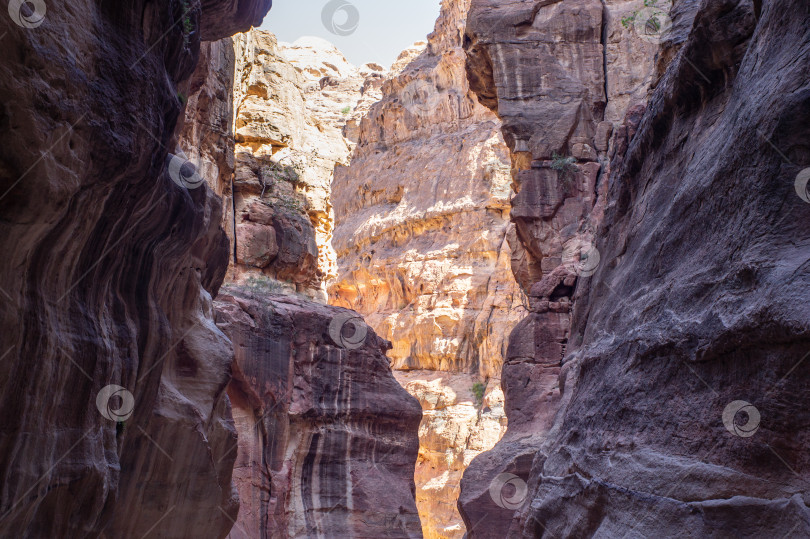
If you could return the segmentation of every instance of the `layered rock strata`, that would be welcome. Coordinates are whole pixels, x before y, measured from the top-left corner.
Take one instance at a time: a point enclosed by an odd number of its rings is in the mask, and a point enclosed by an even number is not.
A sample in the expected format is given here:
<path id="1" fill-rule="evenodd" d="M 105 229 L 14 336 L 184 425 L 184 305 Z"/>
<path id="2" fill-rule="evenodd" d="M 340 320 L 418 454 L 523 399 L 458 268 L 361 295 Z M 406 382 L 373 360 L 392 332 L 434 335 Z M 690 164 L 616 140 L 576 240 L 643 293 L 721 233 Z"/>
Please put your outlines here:
<path id="1" fill-rule="evenodd" d="M 324 282 L 335 276 L 335 255 L 331 245 L 333 220 L 330 191 L 335 164 L 347 164 L 352 142 L 344 138 L 342 130 L 366 92 L 374 94 L 374 80 L 383 80 L 380 66 L 353 67 L 333 45 L 316 38 L 303 38 L 294 44 L 279 44 L 272 33 L 254 30 L 236 38 L 236 79 L 234 84 L 236 157 L 233 187 L 234 271 L 230 278 L 240 283 L 250 276 L 261 276 L 280 282 L 280 288 L 301 292 L 325 302 Z"/>
<path id="2" fill-rule="evenodd" d="M 179 121 L 199 54 L 200 38 L 215 40 L 258 23 L 271 4 L 268 0 L 177 2 L 99 3 L 82 0 L 68 4 L 12 3 L 9 15 L 0 17 L 2 122 L 0 153 L 0 248 L 5 255 L 0 263 L 0 399 L 4 411 L 0 423 L 0 535 L 12 537 L 139 537 L 149 534 L 165 537 L 225 537 L 239 507 L 231 480 L 235 434 L 226 393 L 233 352 L 227 339 L 214 325 L 211 304 L 228 267 L 228 242 L 221 228 L 221 200 L 204 184 L 192 189 L 167 171 L 166 159 L 178 147 Z"/>
<path id="3" fill-rule="evenodd" d="M 808 234 L 799 224 L 807 219 L 807 125 L 810 43 L 805 28 L 810 12 L 803 2 L 784 0 L 763 4 L 746 0 L 679 2 L 671 12 L 673 31 L 663 43 L 664 62 L 655 68 L 662 76 L 646 108 L 631 108 L 614 141 L 615 152 L 605 192 L 606 210 L 594 233 L 600 261 L 574 282 L 572 326 L 560 377 L 559 411 L 530 451 L 512 451 L 503 443 L 474 462 L 462 481 L 462 511 L 467 521 L 483 520 L 469 536 L 488 537 L 495 531 L 511 537 L 682 536 L 685 530 L 696 536 L 797 537 L 807 535 L 807 467 L 800 434 L 808 416 L 801 403 L 809 375 L 804 361 L 810 313 L 799 291 L 807 286 Z M 546 309 L 545 296 L 557 279 L 553 270 L 537 284 L 537 314 Z M 513 425 L 509 404 L 523 395 L 505 384 L 509 431 Z M 535 346 L 554 344 L 556 335 L 534 333 Z M 513 343 L 525 340 L 532 332 L 522 325 L 513 334 Z M 498 78 L 498 99 L 508 78 Z M 490 6 L 480 1 L 480 13 L 486 17 Z M 548 415 L 548 407 L 533 416 Z"/>
<path id="4" fill-rule="evenodd" d="M 390 356 L 398 378 L 423 404 L 424 416 L 420 431 L 421 446 L 417 468 L 417 498 L 425 537 L 461 537 L 465 531 L 455 505 L 462 471 L 475 455 L 492 446 L 505 429 L 500 379 L 508 332 L 525 314 L 522 294 L 510 271 L 510 242 L 517 241 L 509 222 L 510 176 L 509 152 L 500 133 L 500 121 L 469 92 L 461 43 L 469 1 L 445 0 L 434 31 L 426 41 L 403 52 L 382 87 L 382 99 L 373 105 L 356 130 L 350 125 L 345 131 L 359 140 L 348 167 L 337 167 L 332 192 L 336 221 L 333 243 L 338 257 L 338 277 L 329 290 L 331 303 L 358 310 L 378 333 L 394 343 Z"/>
<path id="5" fill-rule="evenodd" d="M 230 538 L 311 537 L 422 537 L 414 496 L 414 468 L 418 447 L 417 429 L 422 415 L 418 403 L 394 380 L 385 352 L 391 345 L 361 323 L 356 313 L 339 308 L 324 306 L 295 296 L 258 294 L 229 285 L 216 301 L 218 326 L 233 340 L 235 352 L 234 377 L 228 389 L 239 434 L 239 456 L 233 473 L 240 490 L 241 510 Z"/>

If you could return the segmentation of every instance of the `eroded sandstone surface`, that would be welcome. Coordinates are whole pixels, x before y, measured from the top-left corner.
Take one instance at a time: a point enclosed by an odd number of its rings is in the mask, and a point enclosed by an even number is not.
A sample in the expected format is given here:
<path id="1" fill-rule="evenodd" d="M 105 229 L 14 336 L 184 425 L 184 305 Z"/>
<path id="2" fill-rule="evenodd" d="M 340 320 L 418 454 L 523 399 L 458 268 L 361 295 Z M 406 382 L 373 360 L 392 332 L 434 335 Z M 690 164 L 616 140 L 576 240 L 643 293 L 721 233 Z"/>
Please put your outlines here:
<path id="1" fill-rule="evenodd" d="M 273 34 L 258 29 L 235 37 L 237 63 L 234 88 L 235 167 L 232 202 L 235 260 L 230 278 L 241 283 L 251 276 L 262 276 L 278 281 L 281 288 L 304 293 L 325 303 L 326 297 L 324 283 L 336 275 L 335 254 L 331 244 L 334 219 L 330 197 L 333 171 L 337 164 L 348 164 L 352 142 L 343 136 L 344 125 L 355 117 L 355 110 L 363 99 L 371 99 L 382 80 L 383 72 L 381 66 L 365 65 L 358 68 L 350 64 L 334 46 L 318 38 L 302 38 L 294 44 L 279 44 Z"/>
<path id="2" fill-rule="evenodd" d="M 417 429 L 422 415 L 418 403 L 394 380 L 385 351 L 391 346 L 369 328 L 361 344 L 342 340 L 341 320 L 358 319 L 356 314 L 341 308 L 324 306 L 296 296 L 256 293 L 229 284 L 216 301 L 217 323 L 233 342 L 235 353 L 233 380 L 228 388 L 239 438 L 239 455 L 234 472 L 241 500 L 240 514 L 230 538 L 308 537 L 422 537 L 415 501 L 413 471 L 418 449 Z"/>
<path id="3" fill-rule="evenodd" d="M 225 228 L 231 230 L 232 259 L 228 282 L 215 303 L 217 322 L 233 343 L 235 352 L 228 394 L 232 398 L 238 443 L 228 455 L 237 458 L 233 477 L 240 497 L 240 508 L 230 538 L 291 537 L 421 537 L 414 495 L 414 473 L 421 413 L 417 403 L 394 379 L 384 353 L 391 345 L 368 331 L 359 347 L 345 347 L 333 324 L 349 317 L 362 324 L 356 314 L 310 301 L 330 271 L 314 255 L 328 235 L 318 236 L 320 223 L 331 231 L 330 179 L 335 160 L 347 158 L 352 143 L 341 135 L 341 129 L 357 112 L 346 113 L 346 107 L 363 108 L 359 101 L 373 99 L 378 66 L 353 68 L 332 45 L 317 39 L 302 39 L 291 45 L 278 44 L 272 34 L 255 30 L 211 45 L 207 65 L 200 65 L 192 78 L 198 82 L 189 98 L 184 142 L 225 198 Z M 264 176 L 272 172 L 297 176 Z"/>
<path id="4" fill-rule="evenodd" d="M 473 462 L 466 473 L 459 503 L 471 536 L 487 537 L 509 528 L 514 508 L 509 494 L 502 500 L 490 487 L 512 475 L 526 481 L 536 451 L 546 438 L 560 403 L 560 367 L 570 339 L 572 298 L 578 285 L 593 274 L 601 259 L 592 239 L 604 213 L 611 154 L 627 139 L 627 127 L 621 124 L 627 111 L 642 106 L 655 79 L 655 57 L 660 40 L 640 36 L 625 18 L 639 8 L 634 3 L 593 1 L 557 2 L 528 1 L 505 4 L 487 0 L 473 0 L 465 33 L 466 68 L 472 90 L 502 119 L 504 138 L 510 149 L 516 193 L 510 214 L 518 240 L 512 243 L 511 263 L 514 275 L 529 297 L 530 314 L 512 331 L 501 378 L 509 427 L 499 445 Z"/>
<path id="5" fill-rule="evenodd" d="M 0 153 L 0 242 L 3 255 L 0 265 L 0 401 L 0 535 L 22 537 L 225 537 L 239 510 L 231 478 L 236 440 L 226 389 L 233 354 L 227 338 L 215 327 L 211 302 L 224 278 L 228 260 L 228 241 L 221 227 L 221 200 L 205 184 L 189 188 L 168 172 L 167 157 L 177 151 L 184 103 L 200 52 L 200 39 L 216 40 L 259 23 L 270 5 L 269 0 L 104 3 L 82 1 L 48 4 L 43 17 L 32 19 L 31 3 L 0 17 L 2 122 Z"/>
<path id="6" fill-rule="evenodd" d="M 420 430 L 421 445 L 417 467 L 417 500 L 426 538 L 463 537 L 464 527 L 456 508 L 461 473 L 474 456 L 493 445 L 506 429 L 500 379 L 509 332 L 526 313 L 524 297 L 510 270 L 511 243 L 516 241 L 514 228 L 509 221 L 509 201 L 512 196 L 509 155 L 497 117 L 477 101 L 466 80 L 462 39 L 469 1 L 445 0 L 433 34 L 402 53 L 382 87 L 381 100 L 372 105 L 357 129 L 347 128 L 348 137 L 357 133 L 357 144 L 349 166 L 336 168 L 332 191 L 336 222 L 333 242 L 338 258 L 338 277 L 329 288 L 330 303 L 356 309 L 376 331 L 394 344 L 389 354 L 398 379 L 422 403 L 424 415 Z"/>
<path id="7" fill-rule="evenodd" d="M 525 368 L 562 353 L 563 362 L 550 361 L 543 375 L 522 380 L 552 380 L 558 370 L 560 386 L 547 394 L 552 402 L 527 408 L 525 385 L 504 383 L 509 429 L 496 449 L 475 459 L 462 481 L 461 509 L 473 537 L 663 536 L 798 537 L 807 535 L 807 463 L 802 446 L 806 412 L 808 308 L 801 291 L 807 287 L 808 209 L 800 173 L 810 162 L 807 144 L 810 44 L 805 29 L 810 13 L 804 2 L 782 0 L 765 4 L 746 0 L 678 2 L 669 14 L 673 29 L 659 41 L 650 102 L 630 105 L 608 148 L 612 161 L 597 178 L 597 205 L 579 222 L 590 226 L 599 263 L 572 263 L 550 264 L 539 234 L 555 214 L 543 212 L 554 186 L 517 171 L 520 186 L 539 184 L 514 202 L 541 209 L 519 236 L 528 256 L 517 267 L 531 284 L 532 322 L 524 321 L 512 334 L 510 348 Z M 566 148 L 573 153 L 572 140 L 549 133 L 524 132 L 523 119 L 550 107 L 568 117 L 542 90 L 533 104 L 511 89 L 545 59 L 545 44 L 519 51 L 515 43 L 577 3 L 522 2 L 499 8 L 514 10 L 498 22 L 494 2 L 474 0 L 468 35 L 468 69 L 481 92 L 502 115 L 519 170 Z M 558 310 L 562 291 L 573 303 L 569 336 L 543 318 Z M 578 36 L 591 36 L 592 15 L 567 27 Z M 511 435 L 515 422 L 535 422 L 518 442 Z M 503 377 L 513 370 L 508 358 Z"/>

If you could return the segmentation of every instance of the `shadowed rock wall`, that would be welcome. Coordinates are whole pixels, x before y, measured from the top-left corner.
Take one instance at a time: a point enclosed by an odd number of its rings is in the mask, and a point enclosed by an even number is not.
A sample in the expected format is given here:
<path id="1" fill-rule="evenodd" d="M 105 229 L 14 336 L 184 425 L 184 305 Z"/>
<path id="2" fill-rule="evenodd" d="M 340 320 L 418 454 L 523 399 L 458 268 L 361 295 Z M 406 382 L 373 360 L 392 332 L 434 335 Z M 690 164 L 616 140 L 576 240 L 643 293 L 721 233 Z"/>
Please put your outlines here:
<path id="1" fill-rule="evenodd" d="M 763 4 L 746 0 L 678 2 L 670 14 L 674 23 L 655 69 L 661 76 L 646 108 L 631 109 L 615 137 L 603 219 L 594 229 L 599 261 L 575 282 L 571 330 L 560 372 L 559 412 L 543 424 L 544 434 L 526 448 L 521 464 L 505 444 L 479 457 L 463 480 L 462 512 L 471 522 L 489 515 L 473 537 L 487 537 L 494 531 L 511 537 L 682 536 L 685 531 L 696 536 L 799 537 L 807 535 L 807 460 L 802 447 L 806 429 L 807 354 L 810 316 L 804 296 L 810 247 L 805 169 L 810 163 L 807 141 L 810 47 L 806 30 L 810 9 L 804 2 L 781 0 Z M 560 340 L 558 336 L 517 328 L 511 342 L 531 340 L 537 350 Z M 510 403 L 521 395 L 505 385 L 510 432 L 513 424 Z M 533 296 L 542 301 L 552 284 L 545 275 Z M 518 474 L 520 481 L 493 483 L 499 472 Z M 547 406 L 531 416 L 549 415 Z M 508 515 L 491 525 L 493 515 Z"/>
<path id="2" fill-rule="evenodd" d="M 12 537 L 139 537 L 150 533 L 166 537 L 224 537 L 239 507 L 231 481 L 235 435 L 226 391 L 232 354 L 229 341 L 214 325 L 211 302 L 226 272 L 229 245 L 221 227 L 221 200 L 205 185 L 192 190 L 167 174 L 166 157 L 177 148 L 177 128 L 200 48 L 200 36 L 212 41 L 261 21 L 270 0 L 209 1 L 203 2 L 155 1 L 49 3 L 43 20 L 28 5 L 0 18 L 0 38 L 4 52 L 0 62 L 1 130 L 0 159 L 0 296 L 0 402 L 0 535 Z"/>
<path id="3" fill-rule="evenodd" d="M 570 338 L 572 300 L 576 289 L 598 266 L 601 259 L 592 239 L 604 212 L 611 156 L 627 137 L 621 122 L 626 110 L 634 111 L 646 101 L 650 85 L 655 82 L 655 56 L 664 35 L 642 35 L 632 18 L 643 20 L 643 7 L 632 2 L 585 0 L 558 2 L 532 1 L 505 3 L 486 0 L 473 0 L 464 39 L 467 76 L 478 98 L 502 118 L 504 139 L 510 148 L 515 191 L 510 215 L 518 240 L 512 243 L 511 262 L 515 277 L 529 297 L 529 314 L 511 333 L 501 378 L 509 427 L 501 442 L 491 451 L 475 459 L 465 473 L 459 503 L 471 536 L 487 537 L 507 529 L 512 519 L 514 484 L 501 484 L 512 476 L 525 483 L 535 452 L 546 436 L 560 404 L 559 372 Z M 501 500 L 499 492 L 504 489 L 513 493 Z"/>

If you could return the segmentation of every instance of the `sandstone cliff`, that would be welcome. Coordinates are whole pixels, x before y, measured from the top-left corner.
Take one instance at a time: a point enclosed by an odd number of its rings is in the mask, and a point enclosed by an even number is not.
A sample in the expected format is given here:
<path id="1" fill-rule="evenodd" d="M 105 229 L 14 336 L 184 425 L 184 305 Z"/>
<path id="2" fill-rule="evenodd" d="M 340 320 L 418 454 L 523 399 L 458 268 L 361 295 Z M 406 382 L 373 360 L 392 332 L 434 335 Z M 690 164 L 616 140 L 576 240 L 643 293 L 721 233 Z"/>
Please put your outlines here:
<path id="1" fill-rule="evenodd" d="M 420 537 L 420 524 L 414 498 L 413 465 L 417 457 L 419 405 L 396 383 L 384 354 L 390 345 L 372 333 L 365 333 L 361 347 L 344 347 L 331 326 L 348 312 L 307 301 L 280 279 L 311 285 L 327 275 L 326 267 L 300 263 L 319 237 L 316 228 L 322 222 L 331 231 L 329 188 L 333 159 L 347 159 L 350 143 L 339 130 L 354 113 L 346 114 L 343 103 L 372 99 L 378 77 L 373 67 L 352 68 L 334 47 L 320 40 L 302 39 L 292 45 L 277 44 L 272 34 L 254 31 L 203 48 L 207 63 L 201 63 L 193 77 L 183 142 L 190 159 L 204 169 L 226 199 L 226 227 L 232 230 L 236 211 L 233 277 L 215 303 L 217 322 L 234 344 L 233 380 L 229 385 L 239 443 L 227 456 L 237 458 L 234 476 L 241 504 L 230 538 L 287 537 Z M 285 201 L 276 185 L 261 185 L 269 194 L 254 191 L 253 165 L 280 155 L 294 158 L 300 177 L 290 179 Z M 354 315 L 348 327 L 361 320 Z"/>
<path id="2" fill-rule="evenodd" d="M 239 455 L 234 472 L 241 499 L 240 513 L 230 538 L 320 537 L 422 537 L 414 496 L 413 464 L 416 459 L 421 411 L 416 401 L 394 381 L 385 352 L 391 345 L 365 326 L 353 312 L 321 305 L 293 296 L 272 295 L 230 285 L 216 302 L 218 326 L 232 339 L 235 351 L 234 378 L 229 387 L 239 439 Z M 364 332 L 355 343 L 351 330 Z"/>
<path id="3" fill-rule="evenodd" d="M 236 156 L 232 203 L 235 258 L 233 280 L 242 282 L 249 276 L 263 276 L 280 282 L 280 287 L 326 301 L 323 283 L 335 276 L 335 255 L 331 245 L 333 220 L 330 190 L 335 164 L 348 164 L 351 143 L 341 133 L 364 94 L 374 94 L 374 80 L 383 80 L 379 66 L 353 67 L 333 45 L 316 38 L 303 38 L 294 44 L 279 44 L 271 33 L 254 30 L 235 39 L 237 63 L 234 87 Z"/>
<path id="4" fill-rule="evenodd" d="M 68 3 L 32 3 L 10 3 L 9 16 L 0 17 L 2 122 L 0 169 L 0 241 L 2 245 L 0 323 L 0 396 L 3 412 L 0 425 L 0 535 L 12 537 L 140 537 L 150 533 L 162 537 L 224 537 L 239 507 L 231 481 L 235 435 L 226 390 L 232 354 L 228 340 L 214 325 L 211 304 L 227 269 L 228 242 L 221 228 L 221 202 L 206 185 L 186 183 L 167 166 L 167 157 L 177 152 L 181 115 L 202 40 L 215 40 L 258 23 L 271 4 L 268 0 L 104 3 L 81 1 Z"/>
<path id="5" fill-rule="evenodd" d="M 512 243 L 512 271 L 529 296 L 530 314 L 512 331 L 502 377 L 509 427 L 503 439 L 493 450 L 474 461 L 466 473 L 459 503 L 471 536 L 487 537 L 508 528 L 513 513 L 514 483 L 505 484 L 511 476 L 525 482 L 535 454 L 551 426 L 560 401 L 559 373 L 570 335 L 572 297 L 577 286 L 591 276 L 601 260 L 592 242 L 604 210 L 611 153 L 624 132 L 619 127 L 626 110 L 645 102 L 655 71 L 655 56 L 661 36 L 642 35 L 628 19 L 645 17 L 635 3 L 591 0 L 552 3 L 531 0 L 507 4 L 486 0 L 473 0 L 465 35 L 466 68 L 472 89 L 502 119 L 504 137 L 511 150 L 513 176 L 517 193 L 513 199 L 511 215 L 519 241 Z M 511 492 L 502 499 L 492 493 L 505 488 Z"/>
<path id="6" fill-rule="evenodd" d="M 510 429 L 495 449 L 477 458 L 463 478 L 460 507 L 473 537 L 658 536 L 707 536 L 798 537 L 807 535 L 807 465 L 800 448 L 801 427 L 807 420 L 801 397 L 808 375 L 804 359 L 810 317 L 800 292 L 807 284 L 808 237 L 800 225 L 808 216 L 801 170 L 809 164 L 806 143 L 810 46 L 805 28 L 810 16 L 806 4 L 791 0 L 763 3 L 744 0 L 678 2 L 666 16 L 654 78 L 655 89 L 647 107 L 631 107 L 612 142 L 604 145 L 599 115 L 591 119 L 600 69 L 566 69 L 598 80 L 574 101 L 576 113 L 565 112 L 556 82 L 548 93 L 538 79 L 533 96 L 521 93 L 535 67 L 551 61 L 545 45 L 521 42 L 543 26 L 565 19 L 580 49 L 593 35 L 598 15 L 577 18 L 566 10 L 576 8 L 579 15 L 601 11 L 587 2 L 549 4 L 529 1 L 498 8 L 488 0 L 474 0 L 468 35 L 468 71 L 475 87 L 502 115 L 521 191 L 514 203 L 523 249 L 516 259 L 516 272 L 531 288 L 533 315 L 514 330 L 503 378 Z M 552 205 L 569 202 L 543 171 L 550 152 L 570 151 L 582 172 L 583 149 L 591 132 L 594 149 L 608 148 L 612 161 L 597 178 L 594 209 L 575 212 L 569 221 L 584 238 L 560 230 L 561 237 L 586 242 L 590 260 L 566 262 L 563 249 L 543 244 L 560 213 Z M 535 114 L 548 115 L 543 125 L 567 122 L 576 128 L 533 132 L 529 120 Z M 573 299 L 573 321 L 550 322 L 564 296 Z M 605 7 L 608 51 L 611 24 L 619 18 L 608 1 Z M 543 404 L 526 399 L 527 392 L 549 396 Z M 534 365 L 541 373 L 507 379 Z M 560 371 L 561 392 L 548 386 Z M 604 119 L 616 124 L 607 105 Z M 583 130 L 585 141 L 569 137 Z"/>
<path id="7" fill-rule="evenodd" d="M 332 303 L 350 305 L 368 317 L 368 322 L 394 343 L 390 356 L 396 369 L 416 368 L 472 373 L 485 377 L 498 376 L 505 346 L 503 335 L 520 317 L 521 297 L 509 272 L 508 257 L 510 179 L 507 149 L 499 133 L 500 125 L 496 118 L 476 101 L 467 86 L 460 43 L 466 9 L 464 2 L 448 1 L 426 48 L 383 86 L 383 99 L 374 105 L 360 125 L 359 142 L 348 167 L 337 167 L 332 196 L 337 222 L 333 243 L 339 257 L 340 275 L 329 291 Z"/>
<path id="8" fill-rule="evenodd" d="M 372 106 L 356 131 L 358 143 L 348 167 L 337 166 L 332 192 L 336 221 L 333 243 L 338 255 L 338 277 L 330 288 L 330 303 L 356 309 L 378 333 L 394 343 L 390 355 L 398 380 L 423 404 L 424 416 L 420 431 L 421 446 L 417 466 L 417 500 L 426 537 L 461 537 L 465 531 L 455 505 L 462 471 L 476 454 L 494 445 L 506 427 L 499 379 L 509 331 L 525 314 L 522 294 L 510 271 L 510 242 L 516 241 L 513 227 L 509 224 L 510 170 L 508 150 L 500 133 L 500 122 L 468 89 L 461 44 L 469 1 L 445 0 L 434 31 L 426 41 L 403 52 L 382 87 L 382 99 Z"/>

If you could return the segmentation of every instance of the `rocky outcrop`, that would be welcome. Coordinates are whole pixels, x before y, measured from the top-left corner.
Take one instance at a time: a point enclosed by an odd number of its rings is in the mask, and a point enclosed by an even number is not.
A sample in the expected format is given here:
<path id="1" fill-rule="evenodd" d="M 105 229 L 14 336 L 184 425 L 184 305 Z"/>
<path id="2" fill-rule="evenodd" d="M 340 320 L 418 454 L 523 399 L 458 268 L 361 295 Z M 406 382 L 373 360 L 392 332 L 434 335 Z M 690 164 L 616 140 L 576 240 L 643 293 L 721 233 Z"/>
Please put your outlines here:
<path id="1" fill-rule="evenodd" d="M 810 16 L 805 3 L 786 0 L 759 5 L 741 0 L 702 1 L 689 36 L 662 79 L 610 183 L 609 204 L 596 242 L 604 260 L 575 305 L 575 348 L 563 368 L 567 396 L 552 440 L 533 466 L 531 492 L 516 527 L 526 534 L 542 529 L 557 535 L 632 533 L 647 536 L 674 536 L 686 529 L 697 535 L 801 537 L 810 533 L 806 508 L 808 468 L 801 433 L 808 418 L 803 397 L 809 376 L 805 362 L 810 316 L 802 291 L 807 288 L 808 240 L 808 204 L 795 192 L 795 180 L 810 161 L 807 150 L 810 40 L 805 29 Z M 564 502 L 573 496 L 581 501 L 575 508 Z M 741 193 L 733 201 L 719 193 Z"/>
<path id="2" fill-rule="evenodd" d="M 673 30 L 661 47 L 666 63 L 655 68 L 662 75 L 646 108 L 631 108 L 613 143 L 615 150 L 605 191 L 605 215 L 594 229 L 599 264 L 581 264 L 575 285 L 571 332 L 560 374 L 559 411 L 520 463 L 501 466 L 506 450 L 496 459 L 484 454 L 471 465 L 462 482 L 462 511 L 467 521 L 484 520 L 469 536 L 489 538 L 495 518 L 499 532 L 511 537 L 680 536 L 687 530 L 695 536 L 797 537 L 807 535 L 807 465 L 800 439 L 807 415 L 802 403 L 808 376 L 805 358 L 810 314 L 800 291 L 807 287 L 808 233 L 799 224 L 808 218 L 803 171 L 810 163 L 806 144 L 810 45 L 805 28 L 810 16 L 804 3 L 792 0 L 763 3 L 746 0 L 679 2 L 671 12 Z M 543 270 L 533 308 L 540 315 L 555 282 L 566 277 Z M 511 432 L 510 404 L 523 396 L 504 383 Z M 535 344 L 547 348 L 558 335 L 534 333 Z M 513 332 L 513 344 L 531 334 L 523 324 Z M 490 490 L 490 507 L 481 493 Z"/>
<path id="3" fill-rule="evenodd" d="M 505 4 L 488 0 L 473 0 L 465 34 L 466 68 L 472 90 L 503 120 L 503 134 L 511 152 L 516 194 L 511 203 L 517 239 L 512 245 L 512 271 L 529 298 L 530 314 L 512 331 L 502 377 L 509 427 L 502 441 L 491 451 L 473 462 L 465 476 L 459 504 L 472 537 L 488 537 L 508 529 L 515 508 L 516 486 L 524 485 L 538 447 L 545 441 L 560 403 L 560 367 L 570 339 L 572 301 L 575 289 L 591 276 L 600 263 L 600 251 L 594 247 L 594 234 L 605 210 L 610 160 L 616 146 L 627 143 L 628 133 L 621 123 L 627 110 L 645 102 L 655 75 L 655 54 L 661 41 L 672 34 L 669 15 L 657 10 L 661 24 L 658 34 L 650 36 L 644 23 L 651 15 L 636 3 L 593 0 L 566 2 L 527 1 Z M 669 40 L 671 50 L 677 48 L 676 39 Z"/>
<path id="4" fill-rule="evenodd" d="M 352 144 L 342 135 L 342 129 L 368 88 L 373 95 L 374 80 L 382 80 L 382 73 L 374 70 L 380 66 L 353 67 L 333 45 L 316 38 L 304 38 L 293 44 L 279 44 L 272 33 L 254 30 L 236 38 L 237 62 L 234 90 L 235 110 L 236 168 L 233 182 L 234 240 L 234 269 L 231 279 L 239 283 L 251 276 L 262 276 L 280 282 L 280 286 L 325 301 L 324 282 L 335 276 L 335 255 L 331 245 L 333 220 L 330 190 L 335 164 L 347 164 Z"/>
<path id="5" fill-rule="evenodd" d="M 358 310 L 378 333 L 394 343 L 389 356 L 400 380 L 423 404 L 424 416 L 420 431 L 421 445 L 417 473 L 417 498 L 425 537 L 461 537 L 465 531 L 455 506 L 461 473 L 472 458 L 501 438 L 504 423 L 500 376 L 509 331 L 525 315 L 524 298 L 510 271 L 510 242 L 517 241 L 509 219 L 509 200 L 512 193 L 508 150 L 500 133 L 500 122 L 468 89 L 461 44 L 469 1 L 445 0 L 434 31 L 425 42 L 404 51 L 392 68 L 393 75 L 382 84 L 382 99 L 371 107 L 357 129 L 347 126 L 346 134 L 359 140 L 348 167 L 337 167 L 332 193 L 336 222 L 333 244 L 338 254 L 338 277 L 329 289 L 331 303 Z M 485 392 L 475 399 L 472 389 Z"/>
<path id="6" fill-rule="evenodd" d="M 0 421 L 0 536 L 97 537 L 224 537 L 236 516 L 238 503 L 231 481 L 236 439 L 226 391 L 232 355 L 229 341 L 214 325 L 211 302 L 226 272 L 229 245 L 221 227 L 221 200 L 206 186 L 186 182 L 165 165 L 168 155 L 177 151 L 183 108 L 199 53 L 200 36 L 212 41 L 257 22 L 269 7 L 269 0 L 207 1 L 202 3 L 178 2 L 101 3 L 86 1 L 47 4 L 47 12 L 39 13 L 42 3 L 16 4 L 20 11 L 0 18 L 0 34 L 5 52 L 0 63 L 2 142 L 0 149 L 0 242 L 4 256 L 0 266 L 0 398 L 4 412 Z"/>
<path id="7" fill-rule="evenodd" d="M 414 467 L 418 445 L 417 429 L 422 414 L 417 402 L 394 380 L 385 352 L 391 345 L 365 326 L 355 312 L 324 306 L 295 296 L 268 295 L 229 285 L 216 301 L 218 326 L 233 340 L 235 352 L 234 377 L 228 389 L 239 434 L 239 455 L 233 475 L 240 489 L 241 509 L 230 538 L 309 537 L 422 537 L 414 496 Z"/>

